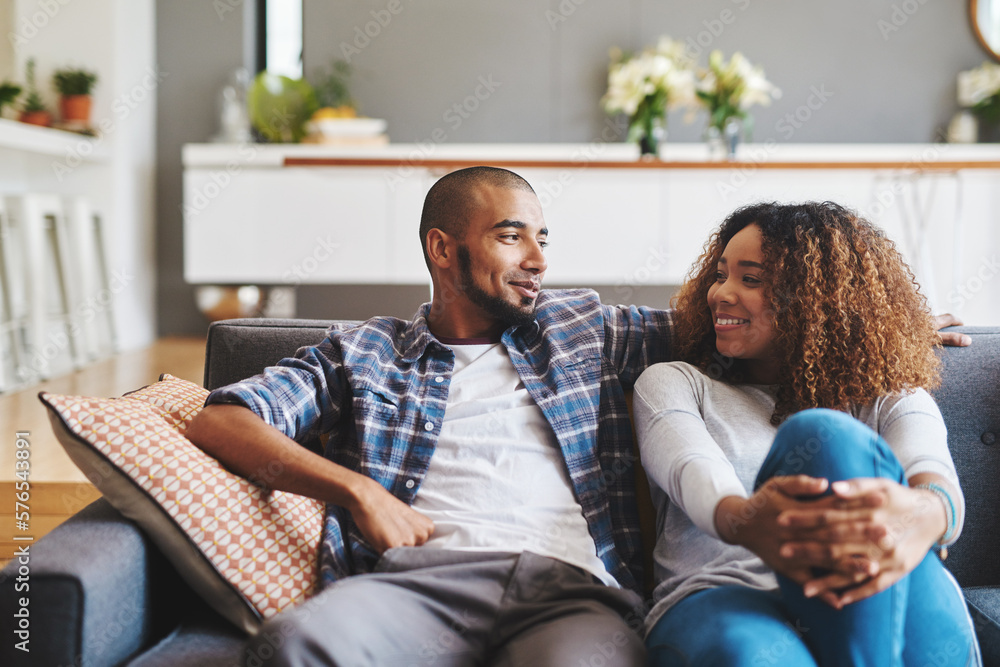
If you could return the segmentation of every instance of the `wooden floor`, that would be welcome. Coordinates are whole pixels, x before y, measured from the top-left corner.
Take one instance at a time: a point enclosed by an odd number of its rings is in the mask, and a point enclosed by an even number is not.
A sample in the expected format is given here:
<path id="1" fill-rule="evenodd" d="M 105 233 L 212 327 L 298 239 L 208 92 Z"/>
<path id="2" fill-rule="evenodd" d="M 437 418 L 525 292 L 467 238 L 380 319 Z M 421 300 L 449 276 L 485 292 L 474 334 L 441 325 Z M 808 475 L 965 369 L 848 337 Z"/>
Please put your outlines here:
<path id="1" fill-rule="evenodd" d="M 115 397 L 155 382 L 161 373 L 167 373 L 202 385 L 205 341 L 198 338 L 165 338 L 145 349 L 123 353 L 65 376 L 48 380 L 21 391 L 0 395 L 0 481 L 15 480 L 15 432 L 28 432 L 30 445 L 30 480 L 40 482 L 87 482 L 86 478 L 67 457 L 53 434 L 45 409 L 37 397 L 40 391 L 61 394 L 90 396 L 106 398 Z"/>
<path id="2" fill-rule="evenodd" d="M 167 373 L 202 385 L 205 340 L 197 338 L 167 338 L 158 341 L 148 348 L 120 354 L 65 376 L 52 379 L 20 391 L 0 395 L 0 566 L 9 557 L 14 548 L 15 504 L 15 471 L 17 433 L 27 432 L 30 445 L 29 468 L 31 531 L 36 540 L 100 495 L 68 457 L 53 434 L 46 411 L 37 397 L 40 391 L 62 394 L 91 396 L 104 398 L 113 397 L 155 382 L 161 373 Z"/>

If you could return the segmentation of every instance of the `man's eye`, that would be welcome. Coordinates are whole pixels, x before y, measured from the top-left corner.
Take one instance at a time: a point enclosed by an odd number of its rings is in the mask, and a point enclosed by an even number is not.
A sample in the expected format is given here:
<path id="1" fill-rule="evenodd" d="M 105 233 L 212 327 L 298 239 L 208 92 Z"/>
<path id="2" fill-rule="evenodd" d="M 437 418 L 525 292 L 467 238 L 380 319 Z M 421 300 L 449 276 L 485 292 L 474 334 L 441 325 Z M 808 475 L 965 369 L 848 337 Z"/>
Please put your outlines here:
<path id="1" fill-rule="evenodd" d="M 517 240 L 518 236 L 517 234 L 506 234 L 501 236 L 501 238 L 508 240 L 514 241 Z"/>
<path id="2" fill-rule="evenodd" d="M 546 248 L 549 246 L 549 242 L 547 241 L 539 241 L 539 244 L 542 249 Z"/>

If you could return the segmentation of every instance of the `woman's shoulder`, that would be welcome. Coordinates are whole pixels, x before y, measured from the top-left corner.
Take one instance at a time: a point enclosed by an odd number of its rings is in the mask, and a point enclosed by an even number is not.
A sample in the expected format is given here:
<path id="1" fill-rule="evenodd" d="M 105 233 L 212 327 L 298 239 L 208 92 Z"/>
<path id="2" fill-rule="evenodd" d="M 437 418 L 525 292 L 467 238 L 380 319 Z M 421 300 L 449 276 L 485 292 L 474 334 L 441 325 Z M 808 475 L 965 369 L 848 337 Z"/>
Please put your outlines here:
<path id="1" fill-rule="evenodd" d="M 671 402 L 682 396 L 694 396 L 700 401 L 717 381 L 713 380 L 697 367 L 688 363 L 679 361 L 674 361 L 655 364 L 646 369 L 637 380 L 635 386 L 635 393 L 645 400 L 659 401 L 664 400 Z"/>
<path id="2" fill-rule="evenodd" d="M 918 387 L 908 390 L 884 395 L 867 405 L 855 410 L 854 417 L 878 430 L 877 426 L 883 426 L 901 417 L 913 414 L 922 414 L 941 419 L 940 411 L 935 400 L 926 389 Z"/>
<path id="3" fill-rule="evenodd" d="M 697 367 L 684 361 L 661 362 L 650 366 L 642 373 L 636 382 L 636 388 L 647 387 L 655 383 L 684 381 L 701 383 L 711 380 Z"/>

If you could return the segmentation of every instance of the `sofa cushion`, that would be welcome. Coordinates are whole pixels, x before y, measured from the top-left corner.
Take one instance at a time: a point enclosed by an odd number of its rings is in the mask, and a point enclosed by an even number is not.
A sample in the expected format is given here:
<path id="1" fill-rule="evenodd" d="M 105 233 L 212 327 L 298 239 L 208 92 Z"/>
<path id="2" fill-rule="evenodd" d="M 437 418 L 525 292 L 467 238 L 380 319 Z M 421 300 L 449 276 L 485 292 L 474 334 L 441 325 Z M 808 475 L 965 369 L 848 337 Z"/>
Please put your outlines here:
<path id="1" fill-rule="evenodd" d="M 247 632 L 254 632 L 262 620 L 306 599 L 314 588 L 323 512 L 322 502 L 279 491 L 268 492 L 229 472 L 182 435 L 188 423 L 202 407 L 208 391 L 192 383 L 165 375 L 161 381 L 115 400 L 41 393 L 40 398 L 50 410 L 50 418 L 57 436 L 67 453 L 117 510 L 143 527 L 189 584 L 224 617 Z"/>

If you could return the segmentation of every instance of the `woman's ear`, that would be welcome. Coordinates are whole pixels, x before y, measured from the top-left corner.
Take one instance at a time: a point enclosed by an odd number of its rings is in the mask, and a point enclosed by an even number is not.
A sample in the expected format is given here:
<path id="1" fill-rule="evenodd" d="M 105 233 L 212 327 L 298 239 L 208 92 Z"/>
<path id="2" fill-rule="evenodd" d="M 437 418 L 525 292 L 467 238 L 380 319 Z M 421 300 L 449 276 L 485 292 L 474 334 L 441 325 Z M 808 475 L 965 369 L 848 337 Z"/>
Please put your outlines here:
<path id="1" fill-rule="evenodd" d="M 455 245 L 453 237 L 437 228 L 433 228 L 427 233 L 426 240 L 426 249 L 428 257 L 432 265 L 442 269 L 452 268 L 451 267 L 455 257 Z"/>

